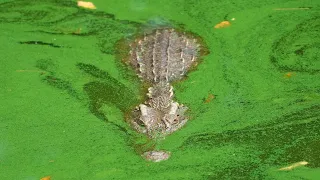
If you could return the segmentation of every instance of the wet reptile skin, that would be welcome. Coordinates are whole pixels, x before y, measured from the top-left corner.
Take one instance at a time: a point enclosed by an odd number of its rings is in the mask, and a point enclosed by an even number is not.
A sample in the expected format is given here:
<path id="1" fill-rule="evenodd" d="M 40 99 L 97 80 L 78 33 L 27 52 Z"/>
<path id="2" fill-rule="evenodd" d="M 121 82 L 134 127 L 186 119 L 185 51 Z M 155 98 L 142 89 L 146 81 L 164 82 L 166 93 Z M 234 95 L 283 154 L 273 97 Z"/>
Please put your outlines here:
<path id="1" fill-rule="evenodd" d="M 162 137 L 175 131 L 182 127 L 186 123 L 187 119 L 185 115 L 186 107 L 173 101 L 174 93 L 171 83 L 184 77 L 184 76 L 192 65 L 197 60 L 200 46 L 195 39 L 187 37 L 184 33 L 177 32 L 173 29 L 158 29 L 153 32 L 135 40 L 130 46 L 130 63 L 135 69 L 139 77 L 144 81 L 148 82 L 151 86 L 148 90 L 148 99 L 144 104 L 140 104 L 132 113 L 132 118 L 131 122 L 134 128 L 138 131 L 147 134 L 149 137 L 154 138 L 160 136 Z"/>

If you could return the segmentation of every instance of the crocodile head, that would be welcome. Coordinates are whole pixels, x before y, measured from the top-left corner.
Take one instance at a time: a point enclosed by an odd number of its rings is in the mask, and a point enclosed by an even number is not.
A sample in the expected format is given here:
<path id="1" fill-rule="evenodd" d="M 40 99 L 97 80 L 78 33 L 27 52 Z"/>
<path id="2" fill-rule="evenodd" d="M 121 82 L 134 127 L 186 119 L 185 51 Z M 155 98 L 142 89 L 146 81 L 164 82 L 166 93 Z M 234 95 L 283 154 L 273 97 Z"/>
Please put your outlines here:
<path id="1" fill-rule="evenodd" d="M 177 130 L 185 124 L 187 119 L 184 112 L 188 109 L 184 105 L 180 105 L 172 100 L 173 96 L 172 87 L 167 83 L 161 83 L 163 84 L 158 84 L 149 89 L 149 94 L 148 92 L 149 100 L 144 104 L 140 104 L 135 110 L 136 117 L 133 120 L 134 127 L 140 132 L 144 133 L 153 138 L 157 136 L 161 136 L 169 134 Z"/>
<path id="2" fill-rule="evenodd" d="M 149 106 L 150 105 L 141 104 L 135 109 L 137 116 L 132 122 L 136 130 L 143 133 L 147 134 L 149 137 L 153 138 L 161 136 L 161 137 L 169 134 L 177 130 L 183 126 L 186 123 L 187 119 L 185 115 L 185 111 L 187 110 L 187 107 L 180 105 L 176 102 L 174 102 L 168 107 L 168 111 L 165 112 L 153 107 Z"/>

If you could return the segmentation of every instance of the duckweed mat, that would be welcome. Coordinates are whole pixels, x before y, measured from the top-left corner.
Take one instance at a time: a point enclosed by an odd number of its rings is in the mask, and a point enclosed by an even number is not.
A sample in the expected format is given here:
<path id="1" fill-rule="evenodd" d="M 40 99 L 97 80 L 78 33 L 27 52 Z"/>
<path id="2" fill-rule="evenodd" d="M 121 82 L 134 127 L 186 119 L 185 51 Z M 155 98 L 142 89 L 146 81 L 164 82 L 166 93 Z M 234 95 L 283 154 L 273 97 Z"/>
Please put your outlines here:
<path id="1" fill-rule="evenodd" d="M 76 1 L 38 0 L 0 0 L 0 7 L 0 162 L 0 179 L 7 180 L 17 179 L 32 180 L 50 176 L 53 180 L 66 179 L 278 179 L 320 179 L 320 88 L 319 84 L 320 62 L 320 3 L 316 1 L 288 1 L 280 0 L 239 2 L 208 0 L 165 0 L 161 1 L 131 0 L 122 1 L 112 0 L 105 1 L 99 0 L 91 1 L 97 6 L 95 10 L 78 7 Z M 126 41 L 135 35 L 160 26 L 178 28 L 195 34 L 202 38 L 207 47 L 208 54 L 204 56 L 196 69 L 188 73 L 186 79 L 174 84 L 176 99 L 190 108 L 189 114 L 191 118 L 185 127 L 161 141 L 152 141 L 132 129 L 125 120 L 128 111 L 144 100 L 145 88 L 131 68 L 122 63 L 127 52 Z M 158 163 L 146 162 L 139 154 L 150 149 L 169 150 L 172 154 L 169 160 Z M 227 21 L 232 25 L 224 28 L 213 28 L 222 21 Z"/>

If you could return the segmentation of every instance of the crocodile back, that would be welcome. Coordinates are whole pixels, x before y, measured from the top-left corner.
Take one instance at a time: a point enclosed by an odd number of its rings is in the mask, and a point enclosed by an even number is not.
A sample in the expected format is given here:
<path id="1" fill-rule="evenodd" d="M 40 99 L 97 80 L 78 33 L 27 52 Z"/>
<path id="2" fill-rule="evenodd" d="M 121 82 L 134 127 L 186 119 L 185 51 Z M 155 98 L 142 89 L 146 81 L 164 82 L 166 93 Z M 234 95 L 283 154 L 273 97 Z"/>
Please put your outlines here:
<path id="1" fill-rule="evenodd" d="M 170 82 L 181 79 L 189 69 L 196 60 L 199 52 L 199 45 L 196 40 L 188 37 L 184 34 L 176 31 L 172 29 L 159 29 L 151 34 L 147 34 L 142 37 L 131 44 L 130 57 L 130 62 L 132 66 L 134 66 L 140 78 L 153 84 L 156 84 L 160 82 Z"/>

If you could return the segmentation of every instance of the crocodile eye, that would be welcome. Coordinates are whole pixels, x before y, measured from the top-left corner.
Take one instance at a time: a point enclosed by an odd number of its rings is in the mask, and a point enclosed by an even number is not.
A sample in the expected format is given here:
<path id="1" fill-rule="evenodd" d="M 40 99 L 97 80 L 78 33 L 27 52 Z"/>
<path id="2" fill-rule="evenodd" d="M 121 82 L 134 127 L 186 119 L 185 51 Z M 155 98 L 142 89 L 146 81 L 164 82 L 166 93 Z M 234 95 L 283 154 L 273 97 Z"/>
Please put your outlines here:
<path id="1" fill-rule="evenodd" d="M 173 124 L 177 124 L 179 121 L 178 117 L 177 117 L 173 120 Z"/>
<path id="2" fill-rule="evenodd" d="M 143 121 L 139 119 L 137 119 L 136 122 L 139 126 L 144 127 L 145 127 L 145 125 Z"/>

